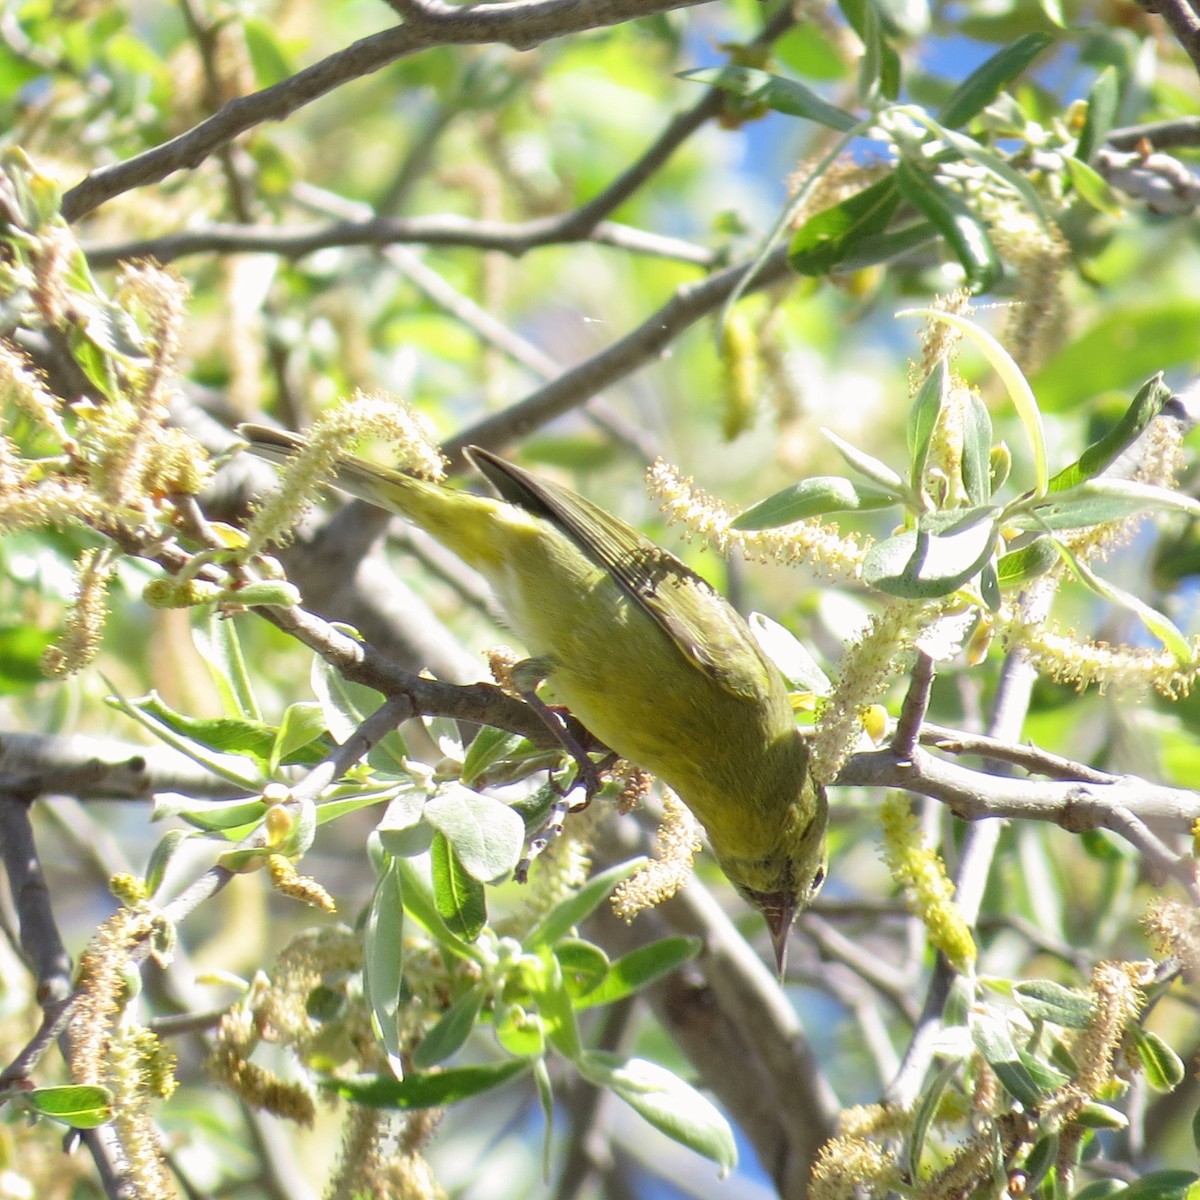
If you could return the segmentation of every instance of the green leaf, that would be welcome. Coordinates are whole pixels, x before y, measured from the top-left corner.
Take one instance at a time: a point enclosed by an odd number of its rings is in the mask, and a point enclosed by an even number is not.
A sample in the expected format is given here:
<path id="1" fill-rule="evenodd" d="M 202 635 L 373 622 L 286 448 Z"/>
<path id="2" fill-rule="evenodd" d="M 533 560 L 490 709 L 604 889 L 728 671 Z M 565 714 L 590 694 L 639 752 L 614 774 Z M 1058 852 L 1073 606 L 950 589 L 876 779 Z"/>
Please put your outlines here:
<path id="1" fill-rule="evenodd" d="M 611 963 L 606 953 L 599 947 L 585 940 L 567 938 L 555 943 L 553 953 L 560 966 L 565 987 L 572 1000 L 577 1006 L 580 999 L 595 990 L 608 974 Z"/>
<path id="2" fill-rule="evenodd" d="M 1033 453 L 1037 496 L 1044 495 L 1047 487 L 1047 463 L 1044 431 L 1038 405 L 1030 386 L 1019 366 L 997 340 L 975 323 L 953 313 L 927 309 L 914 309 L 901 312 L 898 316 L 914 315 L 943 322 L 960 331 L 976 344 L 1003 382 L 1025 431 Z"/>
<path id="3" fill-rule="evenodd" d="M 169 792 L 154 793 L 151 819 L 156 821 L 177 817 L 202 830 L 217 832 L 227 832 L 255 826 L 262 818 L 267 806 L 260 795 L 246 800 L 206 800 L 192 795 Z"/>
<path id="4" fill-rule="evenodd" d="M 921 385 L 910 409 L 906 425 L 906 439 L 910 465 L 910 487 L 916 494 L 921 490 L 931 439 L 943 406 L 949 393 L 949 371 L 946 355 L 939 357 Z"/>
<path id="5" fill-rule="evenodd" d="M 934 227 L 923 219 L 899 223 L 882 233 L 868 234 L 855 241 L 838 263 L 837 270 L 842 273 L 851 273 L 869 267 L 890 262 L 936 241 L 939 235 Z"/>
<path id="6" fill-rule="evenodd" d="M 897 172 L 897 180 L 902 197 L 922 214 L 947 242 L 963 269 L 968 289 L 974 293 L 990 290 L 1001 277 L 1001 263 L 986 228 L 966 204 L 958 193 L 906 159 L 901 159 Z"/>
<path id="7" fill-rule="evenodd" d="M 583 1055 L 578 1064 L 581 1075 L 596 1085 L 610 1088 L 653 1126 L 673 1139 L 717 1163 L 723 1175 L 737 1165 L 737 1150 L 732 1130 L 723 1116 L 707 1099 L 666 1069 L 654 1063 L 638 1058 L 625 1059 L 613 1054 L 593 1051 Z"/>
<path id="8" fill-rule="evenodd" d="M 1060 553 L 1080 580 L 1110 602 L 1123 606 L 1136 615 L 1153 635 L 1159 639 L 1181 666 L 1190 665 L 1196 656 L 1191 643 L 1166 616 L 1136 596 L 1095 575 L 1086 564 L 1067 552 L 1065 547 L 1059 546 Z"/>
<path id="9" fill-rule="evenodd" d="M 1073 1195 L 1072 1200 L 1111 1200 L 1119 1194 L 1123 1194 L 1125 1187 L 1119 1180 L 1111 1179 L 1100 1179 L 1092 1182 Z"/>
<path id="10" fill-rule="evenodd" d="M 294 73 L 295 69 L 282 46 L 280 36 L 281 30 L 269 21 L 247 15 L 239 20 L 239 25 L 245 38 L 258 89 L 264 89 L 282 81 Z"/>
<path id="11" fill-rule="evenodd" d="M 928 1131 L 940 1105 L 942 1096 L 947 1086 L 959 1069 L 959 1062 L 953 1061 L 943 1065 L 930 1083 L 923 1091 L 913 1115 L 907 1156 L 910 1176 L 915 1179 L 922 1179 L 921 1160 Z"/>
<path id="12" fill-rule="evenodd" d="M 950 128 L 961 127 L 994 100 L 1001 90 L 1025 70 L 1036 57 L 1055 40 L 1048 35 L 1036 32 L 1027 34 L 1010 43 L 978 67 L 957 87 L 938 112 L 937 121 Z"/>
<path id="13" fill-rule="evenodd" d="M 1186 1072 L 1184 1064 L 1174 1050 L 1157 1034 L 1135 1027 L 1133 1031 L 1136 1048 L 1146 1080 L 1150 1087 L 1159 1092 L 1170 1092 L 1183 1082 Z"/>
<path id="14" fill-rule="evenodd" d="M 214 612 L 209 617 L 206 628 L 193 628 L 193 639 L 195 646 L 208 667 L 219 694 L 225 716 L 261 722 L 262 718 L 237 633 L 237 626 L 234 620 L 220 617 Z"/>
<path id="15" fill-rule="evenodd" d="M 554 1099 L 551 1078 L 544 1057 L 539 1056 L 532 1064 L 535 1083 L 538 1093 L 543 1115 L 544 1131 L 542 1150 L 542 1172 L 544 1181 L 551 1179 L 552 1162 Z"/>
<path id="16" fill-rule="evenodd" d="M 1116 425 L 1084 451 L 1076 461 L 1052 477 L 1048 484 L 1048 492 L 1064 492 L 1099 475 L 1133 444 L 1160 412 L 1172 395 L 1172 391 L 1164 384 L 1161 371 L 1141 387 L 1128 408 Z"/>
<path id="17" fill-rule="evenodd" d="M 1092 1100 L 1085 1103 L 1075 1115 L 1074 1119 L 1081 1126 L 1088 1129 L 1111 1130 L 1122 1130 L 1128 1128 L 1129 1120 L 1127 1116 L 1111 1106 Z"/>
<path id="18" fill-rule="evenodd" d="M 1026 1157 L 1023 1169 L 1026 1176 L 1024 1195 L 1035 1195 L 1037 1189 L 1057 1160 L 1059 1141 L 1057 1133 L 1050 1133 L 1038 1140 L 1031 1149 Z"/>
<path id="19" fill-rule="evenodd" d="M 784 489 L 757 503 L 738 516 L 732 523 L 732 528 L 742 530 L 758 530 L 775 528 L 812 517 L 830 513 L 885 508 L 899 503 L 902 498 L 898 493 L 869 485 L 857 484 L 843 477 L 821 476 L 810 478 Z"/>
<path id="20" fill-rule="evenodd" d="M 508 875 L 520 859 L 525 835 L 524 821 L 509 806 L 493 798 L 452 782 L 425 804 L 423 817 L 453 845 L 459 861 L 466 872 L 480 882 L 494 882 Z"/>
<path id="21" fill-rule="evenodd" d="M 83 1129 L 94 1128 L 113 1119 L 113 1095 L 107 1088 L 87 1085 L 65 1085 L 37 1088 L 20 1094 L 21 1100 L 42 1115 L 74 1127 Z"/>
<path id="22" fill-rule="evenodd" d="M 1009 513 L 1005 524 L 1011 528 L 1042 531 L 1052 531 L 1090 527 L 1124 520 L 1146 510 L 1146 505 L 1138 500 L 1123 496 L 1107 496 L 1074 489 L 1069 493 L 1060 493 L 1054 498 L 1015 509 Z"/>
<path id="23" fill-rule="evenodd" d="M 571 1061 L 577 1061 L 583 1053 L 578 1025 L 573 1004 L 564 984 L 561 968 L 548 947 L 542 947 L 540 951 L 544 970 L 527 974 L 526 983 L 535 1002 L 547 1037 L 558 1052 Z"/>
<path id="24" fill-rule="evenodd" d="M 989 1013 L 977 1012 L 971 1016 L 970 1027 L 974 1043 L 1005 1089 L 1017 1100 L 1027 1106 L 1036 1105 L 1044 1094 L 1022 1061 L 1005 1022 Z"/>
<path id="25" fill-rule="evenodd" d="M 851 468 L 857 471 L 883 490 L 889 492 L 903 494 L 904 484 L 900 476 L 886 464 L 854 446 L 826 427 L 821 427 L 821 433 L 835 448 Z"/>
<path id="26" fill-rule="evenodd" d="M 963 414 L 963 442 L 961 472 L 964 489 L 973 505 L 986 505 L 991 497 L 991 457 L 992 425 L 989 413 L 983 401 L 973 389 L 967 389 L 965 397 L 965 408 Z"/>
<path id="27" fill-rule="evenodd" d="M 884 233 L 900 202 L 900 192 L 894 176 L 890 175 L 867 188 L 811 216 L 794 234 L 789 251 L 789 263 L 792 269 L 801 275 L 824 276 L 839 266 L 863 239 Z"/>
<path id="28" fill-rule="evenodd" d="M 839 0 L 839 6 L 862 43 L 864 51 L 859 64 L 858 81 L 858 94 L 863 103 L 874 103 L 879 95 L 894 101 L 900 90 L 900 65 L 897 53 L 884 37 L 884 25 L 876 0 Z"/>
<path id="29" fill-rule="evenodd" d="M 452 1068 L 430 1073 L 411 1073 L 403 1080 L 384 1077 L 363 1077 L 359 1079 L 327 1081 L 327 1087 L 343 1098 L 371 1107 L 407 1110 L 449 1106 L 509 1082 L 529 1069 L 529 1062 L 518 1059 L 492 1064 Z"/>
<path id="30" fill-rule="evenodd" d="M 423 1038 L 414 1051 L 412 1057 L 413 1065 L 419 1070 L 425 1070 L 442 1062 L 461 1048 L 478 1022 L 485 997 L 485 987 L 477 984 L 455 1000 Z"/>
<path id="31" fill-rule="evenodd" d="M 191 836 L 186 830 L 173 829 L 166 832 L 156 845 L 150 856 L 145 875 L 147 893 L 151 896 L 155 895 L 161 886 L 170 863 L 181 844 Z"/>
<path id="32" fill-rule="evenodd" d="M 526 936 L 522 943 L 524 948 L 531 951 L 545 945 L 552 945 L 583 921 L 608 897 L 617 885 L 637 872 L 647 862 L 643 856 L 612 867 L 592 877 L 577 891 L 567 897 L 547 913 Z"/>
<path id="33" fill-rule="evenodd" d="M 160 740 L 176 749 L 211 772 L 249 793 L 258 792 L 265 781 L 265 756 L 214 752 L 203 739 L 194 737 L 192 730 L 210 725 L 216 733 L 223 722 L 192 722 L 173 713 L 153 694 L 138 701 L 129 701 L 119 696 L 109 696 L 106 703 L 124 712 Z M 236 729 L 238 736 L 235 740 L 250 741 L 268 751 L 274 735 L 268 726 L 255 727 L 253 723 L 234 721 L 229 724 Z"/>
<path id="34" fill-rule="evenodd" d="M 1001 556 L 997 564 L 998 583 L 1001 588 L 1010 590 L 1022 588 L 1054 567 L 1059 561 L 1058 552 L 1049 537 L 1041 536 L 1024 547 Z"/>
<path id="35" fill-rule="evenodd" d="M 1014 983 L 1012 994 L 1017 1003 L 1026 1014 L 1036 1020 L 1048 1021 L 1065 1028 L 1086 1029 L 1091 1022 L 1093 1015 L 1093 1005 L 1088 996 L 1084 993 L 1048 980 L 1031 980 Z"/>
<path id="36" fill-rule="evenodd" d="M 679 73 L 678 78 L 709 85 L 730 93 L 749 102 L 789 115 L 805 118 L 841 132 L 849 131 L 859 123 L 857 118 L 824 100 L 814 91 L 798 81 L 745 66 L 727 65 L 722 67 L 695 69 Z"/>
<path id="37" fill-rule="evenodd" d="M 1123 1190 L 1112 1194 L 1114 1200 L 1177 1200 L 1188 1200 L 1190 1190 L 1200 1178 L 1195 1172 L 1179 1169 L 1169 1169 L 1150 1173 L 1139 1179 Z"/>
<path id="38" fill-rule="evenodd" d="M 18 694 L 29 690 L 33 685 L 44 683 L 46 678 L 41 666 L 45 652 L 55 641 L 55 633 L 41 629 L 26 621 L 4 620 L 0 622 L 0 694 Z"/>
<path id="39" fill-rule="evenodd" d="M 935 536 L 922 529 L 906 531 L 874 544 L 864 558 L 862 569 L 864 582 L 886 594 L 909 599 L 933 599 L 951 594 L 978 573 L 995 552 L 996 528 L 994 520 L 982 520 L 947 536 Z"/>
<path id="40" fill-rule="evenodd" d="M 271 749 L 269 769 L 273 775 L 282 763 L 291 762 L 297 752 L 326 737 L 326 729 L 323 707 L 315 701 L 304 701 L 291 704 L 285 710 Z"/>
<path id="41" fill-rule="evenodd" d="M 477 963 L 483 961 L 480 952 L 449 929 L 438 911 L 428 882 L 407 857 L 398 857 L 393 860 L 398 866 L 399 877 L 403 883 L 404 908 L 433 936 L 443 953 L 451 953 L 466 960 Z"/>
<path id="42" fill-rule="evenodd" d="M 486 924 L 487 916 L 484 886 L 463 868 L 452 845 L 443 833 L 438 832 L 433 837 L 430 855 L 434 902 L 441 917 L 450 931 L 467 942 L 474 942 Z"/>
<path id="43" fill-rule="evenodd" d="M 404 901 L 401 878 L 401 866 L 404 860 L 385 855 L 383 867 L 377 881 L 364 925 L 363 989 L 372 1014 L 372 1024 L 388 1057 L 389 1063 L 398 1080 L 403 1075 L 398 1017 L 402 994 Z"/>
<path id="44" fill-rule="evenodd" d="M 1076 148 L 1076 156 L 1082 161 L 1089 163 L 1096 149 L 1102 145 L 1116 122 L 1120 100 L 1120 87 L 1117 69 L 1109 64 L 1097 76 L 1088 94 L 1086 118 Z"/>
<path id="45" fill-rule="evenodd" d="M 1053 1067 L 1025 1049 L 1017 1046 L 1018 1058 L 1042 1093 L 1053 1092 L 1068 1082 L 1069 1076 Z"/>
<path id="46" fill-rule="evenodd" d="M 468 747 L 460 777 L 465 786 L 474 787 L 480 777 L 495 763 L 512 756 L 528 740 L 521 736 L 489 726 L 483 726 Z"/>
<path id="47" fill-rule="evenodd" d="M 1077 194 L 1093 208 L 1111 217 L 1118 218 L 1123 215 L 1125 207 L 1120 195 L 1096 170 L 1086 163 L 1075 157 L 1066 157 L 1065 166 L 1072 186 Z"/>
<path id="48" fill-rule="evenodd" d="M 350 684 L 326 660 L 315 654 L 310 671 L 310 688 L 324 712 L 326 727 L 339 744 L 346 742 L 356 732 L 368 713 L 376 709 L 382 697 L 380 693 L 357 684 Z"/>
<path id="49" fill-rule="evenodd" d="M 578 1000 L 577 1007 L 581 1009 L 613 1003 L 633 994 L 650 983 L 676 970 L 699 953 L 702 947 L 701 939 L 693 937 L 677 936 L 662 939 L 632 951 L 613 962 L 601 983 Z"/>

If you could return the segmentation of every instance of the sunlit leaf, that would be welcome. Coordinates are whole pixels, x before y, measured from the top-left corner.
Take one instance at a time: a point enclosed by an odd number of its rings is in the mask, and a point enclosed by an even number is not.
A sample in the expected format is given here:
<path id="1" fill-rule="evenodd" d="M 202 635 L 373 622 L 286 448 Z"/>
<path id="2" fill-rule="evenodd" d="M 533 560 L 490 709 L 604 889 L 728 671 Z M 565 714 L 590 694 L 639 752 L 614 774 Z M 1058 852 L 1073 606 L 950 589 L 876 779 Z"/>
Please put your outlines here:
<path id="1" fill-rule="evenodd" d="M 1040 53 L 1054 42 L 1050 36 L 1037 32 L 1027 34 L 1010 43 L 984 62 L 962 81 L 938 111 L 937 118 L 940 123 L 951 128 L 960 127 L 990 104 L 1004 87 L 1024 71 Z"/>

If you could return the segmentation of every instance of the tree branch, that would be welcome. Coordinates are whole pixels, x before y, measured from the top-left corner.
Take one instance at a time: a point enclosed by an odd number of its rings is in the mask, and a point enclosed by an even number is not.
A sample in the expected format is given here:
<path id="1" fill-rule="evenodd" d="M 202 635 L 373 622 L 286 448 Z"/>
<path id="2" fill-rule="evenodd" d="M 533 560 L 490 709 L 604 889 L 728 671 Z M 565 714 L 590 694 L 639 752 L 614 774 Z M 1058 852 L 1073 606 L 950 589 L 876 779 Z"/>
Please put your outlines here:
<path id="1" fill-rule="evenodd" d="M 453 468 L 462 465 L 465 447 L 476 444 L 498 451 L 578 405 L 648 363 L 660 357 L 684 330 L 701 318 L 719 309 L 755 264 L 750 262 L 729 267 L 704 281 L 679 288 L 671 299 L 629 333 L 505 410 L 481 420 L 443 444 L 442 450 Z M 790 276 L 786 245 L 772 252 L 755 272 L 750 290 L 762 290 Z"/>
<path id="2" fill-rule="evenodd" d="M 62 213 L 73 223 L 109 200 L 131 189 L 160 181 L 177 171 L 193 168 L 241 134 L 265 122 L 281 120 L 348 81 L 359 78 L 421 50 L 438 45 L 500 43 L 526 50 L 547 40 L 705 2 L 701 0 L 513 0 L 507 3 L 487 3 L 458 7 L 438 3 L 411 5 L 403 24 L 365 38 L 272 86 L 231 102 L 187 132 L 130 159 L 94 170 L 64 195 Z"/>
<path id="3" fill-rule="evenodd" d="M 1181 0 L 1140 0 L 1142 7 L 1147 11 L 1162 16 L 1174 36 L 1196 67 L 1200 71 L 1200 18 L 1192 8 Z"/>
<path id="4" fill-rule="evenodd" d="M 125 260 L 150 257 L 165 263 L 193 254 L 265 252 L 294 260 L 323 249 L 358 246 L 379 247 L 400 244 L 459 247 L 504 252 L 517 258 L 538 247 L 587 241 L 637 253 L 711 267 L 718 257 L 715 251 L 682 239 L 641 230 L 615 222 L 600 222 L 573 232 L 582 208 L 568 214 L 513 223 L 468 218 L 452 214 L 408 218 L 374 217 L 358 221 L 344 221 L 318 225 L 277 227 L 215 223 L 161 236 L 104 245 L 82 244 L 90 263 L 97 267 L 110 266 Z"/>

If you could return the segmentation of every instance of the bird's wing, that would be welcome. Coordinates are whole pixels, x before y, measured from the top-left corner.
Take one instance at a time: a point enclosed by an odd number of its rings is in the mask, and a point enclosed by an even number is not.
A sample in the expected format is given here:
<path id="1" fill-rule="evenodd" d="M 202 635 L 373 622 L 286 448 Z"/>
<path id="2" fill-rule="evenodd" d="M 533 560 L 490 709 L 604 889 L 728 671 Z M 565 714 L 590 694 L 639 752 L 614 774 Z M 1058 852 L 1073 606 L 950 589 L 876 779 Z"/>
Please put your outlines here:
<path id="1" fill-rule="evenodd" d="M 684 563 L 616 517 L 571 491 L 540 479 L 521 468 L 478 447 L 469 448 L 471 460 L 505 500 L 553 523 L 596 563 L 612 574 L 629 597 L 655 621 L 682 653 L 729 692 L 757 700 L 770 688 L 771 668 L 745 621 L 719 592 Z"/>

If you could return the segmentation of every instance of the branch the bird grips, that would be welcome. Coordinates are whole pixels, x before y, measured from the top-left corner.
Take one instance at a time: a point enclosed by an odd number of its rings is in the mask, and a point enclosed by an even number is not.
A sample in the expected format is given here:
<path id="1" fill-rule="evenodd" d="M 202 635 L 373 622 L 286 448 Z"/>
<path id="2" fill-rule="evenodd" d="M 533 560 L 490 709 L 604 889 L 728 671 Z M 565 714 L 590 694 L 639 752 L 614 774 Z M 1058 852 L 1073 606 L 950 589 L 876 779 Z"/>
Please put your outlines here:
<path id="1" fill-rule="evenodd" d="M 530 656 L 540 660 L 555 698 L 611 749 L 668 784 L 704 826 L 713 852 L 729 880 L 766 918 L 780 971 L 793 918 L 812 899 L 824 879 L 827 802 L 810 771 L 807 746 L 797 731 L 786 685 L 741 616 L 719 593 L 681 561 L 593 503 L 480 448 L 471 448 L 468 457 L 499 495 L 483 498 L 381 467 L 354 456 L 340 456 L 333 482 L 348 493 L 403 516 L 423 529 L 484 576 Z M 278 463 L 305 446 L 302 437 L 248 424 L 239 429 L 257 455 Z"/>

